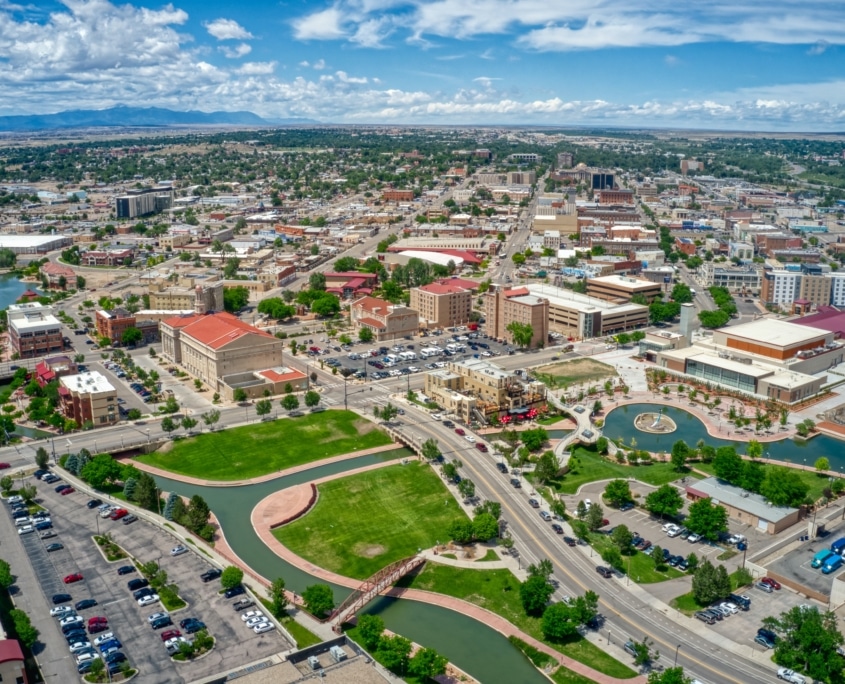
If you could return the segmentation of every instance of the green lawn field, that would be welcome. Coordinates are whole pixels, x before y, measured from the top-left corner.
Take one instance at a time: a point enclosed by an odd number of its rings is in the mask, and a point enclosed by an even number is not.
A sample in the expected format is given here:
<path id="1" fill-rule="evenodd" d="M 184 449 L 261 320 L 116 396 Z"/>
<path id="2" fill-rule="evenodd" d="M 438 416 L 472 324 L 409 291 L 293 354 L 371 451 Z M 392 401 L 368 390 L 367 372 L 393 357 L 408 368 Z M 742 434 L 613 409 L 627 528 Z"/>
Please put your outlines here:
<path id="1" fill-rule="evenodd" d="M 435 592 L 460 598 L 498 614 L 526 633 L 570 657 L 589 666 L 598 671 L 617 678 L 631 678 L 637 676 L 634 671 L 580 636 L 566 642 L 552 643 L 543 637 L 540 618 L 527 616 L 522 607 L 519 596 L 519 580 L 508 570 L 481 570 L 458 568 L 430 563 L 419 574 L 403 578 L 396 585 Z M 577 674 L 567 671 L 560 674 L 560 682 L 580 682 Z"/>
<path id="2" fill-rule="evenodd" d="M 416 554 L 419 548 L 429 548 L 448 539 L 447 529 L 452 521 L 465 516 L 436 473 L 427 465 L 413 461 L 405 465 L 395 465 L 320 484 L 318 502 L 305 516 L 273 531 L 276 538 L 295 553 L 321 567 L 349 577 L 364 579 L 390 563 Z"/>
<path id="3" fill-rule="evenodd" d="M 176 473 L 212 480 L 244 480 L 323 459 L 391 443 L 391 439 L 371 422 L 349 411 L 331 410 L 203 434 L 175 441 L 169 449 L 138 457 L 138 461 Z"/>

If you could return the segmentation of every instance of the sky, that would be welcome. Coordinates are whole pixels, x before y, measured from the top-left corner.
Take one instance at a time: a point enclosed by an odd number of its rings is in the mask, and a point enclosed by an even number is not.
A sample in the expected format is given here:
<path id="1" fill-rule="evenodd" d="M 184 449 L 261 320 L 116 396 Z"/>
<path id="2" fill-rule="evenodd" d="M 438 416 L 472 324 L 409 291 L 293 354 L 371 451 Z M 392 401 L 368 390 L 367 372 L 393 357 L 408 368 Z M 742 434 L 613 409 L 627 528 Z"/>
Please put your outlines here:
<path id="1" fill-rule="evenodd" d="M 573 125 L 773 131 L 845 131 L 845 0 L 433 0 L 336 0 L 329 2 L 294 0 L 175 0 L 167 4 L 138 0 L 123 3 L 106 0 L 0 0 L 0 115 L 46 113 L 72 109 L 99 109 L 117 105 L 166 107 L 179 110 L 247 110 L 269 119 L 303 117 L 324 123 L 473 125 Z"/>

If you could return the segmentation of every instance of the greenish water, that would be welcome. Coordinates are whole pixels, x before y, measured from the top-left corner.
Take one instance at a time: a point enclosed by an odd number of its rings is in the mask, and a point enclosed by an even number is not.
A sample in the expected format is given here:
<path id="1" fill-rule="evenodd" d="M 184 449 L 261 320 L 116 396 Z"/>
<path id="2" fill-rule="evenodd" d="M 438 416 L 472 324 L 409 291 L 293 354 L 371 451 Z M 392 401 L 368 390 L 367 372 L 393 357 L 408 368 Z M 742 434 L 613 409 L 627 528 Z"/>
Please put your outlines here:
<path id="1" fill-rule="evenodd" d="M 34 439 L 40 439 L 47 438 L 53 435 L 53 433 L 35 428 L 27 427 L 28 426 L 15 425 L 14 433 L 17 435 L 24 436 Z"/>
<path id="2" fill-rule="evenodd" d="M 622 406 L 612 409 L 605 418 L 604 434 L 612 439 L 624 438 L 627 445 L 634 436 L 638 448 L 654 452 L 669 452 L 676 441 L 681 440 L 692 446 L 701 440 L 716 447 L 727 445 L 734 445 L 740 453 L 744 453 L 746 442 L 727 439 L 727 432 L 734 427 L 721 420 L 722 430 L 726 438 L 720 439 L 710 436 L 700 419 L 679 407 L 664 406 L 664 414 L 672 418 L 677 425 L 677 431 L 667 435 L 660 435 L 641 432 L 633 427 L 634 418 L 641 413 L 655 411 L 655 404 L 640 403 Z M 764 454 L 771 458 L 794 463 L 812 465 L 818 457 L 825 456 L 830 460 L 831 469 L 845 471 L 845 443 L 828 435 L 819 435 L 809 440 L 782 439 L 775 442 L 763 442 Z"/>
<path id="3" fill-rule="evenodd" d="M 367 606 L 367 612 L 380 614 L 389 629 L 424 645 L 435 649 L 481 682 L 511 682 L 517 684 L 541 684 L 548 681 L 499 633 L 464 615 L 442 608 L 407 600 L 379 598 Z M 162 489 L 189 496 L 199 494 L 206 500 L 223 528 L 227 541 L 235 553 L 259 574 L 270 579 L 283 577 L 288 588 L 300 593 L 309 585 L 315 583 L 315 578 L 283 561 L 265 546 L 253 530 L 250 520 L 251 511 L 258 502 L 273 492 L 322 477 L 385 461 L 401 455 L 411 455 L 410 451 L 401 449 L 322 466 L 287 477 L 259 484 L 239 487 L 210 487 L 194 486 L 160 477 L 155 478 Z M 340 601 L 350 593 L 350 589 L 332 585 L 336 601 Z"/>
<path id="4" fill-rule="evenodd" d="M 0 275 L 0 309 L 6 309 L 10 304 L 14 304 L 27 289 L 35 289 L 32 284 L 22 282 L 17 276 L 7 274 L 5 275 Z"/>

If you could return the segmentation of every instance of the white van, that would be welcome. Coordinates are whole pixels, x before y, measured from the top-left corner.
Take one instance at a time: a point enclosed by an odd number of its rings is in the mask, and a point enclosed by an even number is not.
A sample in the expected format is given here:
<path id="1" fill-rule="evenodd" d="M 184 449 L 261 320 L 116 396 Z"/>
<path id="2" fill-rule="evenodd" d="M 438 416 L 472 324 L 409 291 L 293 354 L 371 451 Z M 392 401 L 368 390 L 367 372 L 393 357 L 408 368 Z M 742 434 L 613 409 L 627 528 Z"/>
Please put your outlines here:
<path id="1" fill-rule="evenodd" d="M 384 362 L 387 364 L 394 365 L 400 361 L 401 359 L 399 355 L 388 355 L 384 358 Z"/>
<path id="2" fill-rule="evenodd" d="M 416 356 L 415 352 L 409 351 L 404 351 L 399 354 L 399 356 L 402 360 L 409 361 L 416 360 Z"/>

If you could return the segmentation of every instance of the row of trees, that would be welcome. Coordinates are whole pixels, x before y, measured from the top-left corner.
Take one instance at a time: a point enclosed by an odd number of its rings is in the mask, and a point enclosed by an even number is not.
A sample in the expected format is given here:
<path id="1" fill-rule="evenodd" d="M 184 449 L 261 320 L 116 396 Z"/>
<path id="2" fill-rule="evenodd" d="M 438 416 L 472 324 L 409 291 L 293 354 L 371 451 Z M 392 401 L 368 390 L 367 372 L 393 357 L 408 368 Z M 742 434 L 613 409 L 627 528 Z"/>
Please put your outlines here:
<path id="1" fill-rule="evenodd" d="M 363 614 L 358 619 L 357 628 L 362 644 L 385 667 L 400 676 L 412 675 L 423 681 L 427 681 L 445 673 L 448 660 L 431 648 L 420 648 L 411 657 L 412 644 L 410 640 L 398 635 L 389 636 L 384 634 L 384 622 L 378 615 Z"/>

